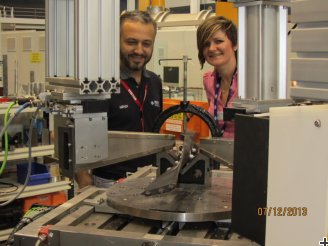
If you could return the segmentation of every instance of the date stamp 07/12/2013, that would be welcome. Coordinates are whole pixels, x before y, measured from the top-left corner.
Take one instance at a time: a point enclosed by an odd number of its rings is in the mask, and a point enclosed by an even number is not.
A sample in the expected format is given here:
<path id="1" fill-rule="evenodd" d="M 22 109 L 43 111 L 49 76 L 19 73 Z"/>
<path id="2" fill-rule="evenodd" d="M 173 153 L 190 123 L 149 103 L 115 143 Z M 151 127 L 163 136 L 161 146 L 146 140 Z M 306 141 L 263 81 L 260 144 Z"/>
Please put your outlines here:
<path id="1" fill-rule="evenodd" d="M 300 216 L 306 216 L 308 215 L 308 211 L 307 207 L 259 207 L 257 210 L 258 216 L 295 216 L 293 217 Z"/>

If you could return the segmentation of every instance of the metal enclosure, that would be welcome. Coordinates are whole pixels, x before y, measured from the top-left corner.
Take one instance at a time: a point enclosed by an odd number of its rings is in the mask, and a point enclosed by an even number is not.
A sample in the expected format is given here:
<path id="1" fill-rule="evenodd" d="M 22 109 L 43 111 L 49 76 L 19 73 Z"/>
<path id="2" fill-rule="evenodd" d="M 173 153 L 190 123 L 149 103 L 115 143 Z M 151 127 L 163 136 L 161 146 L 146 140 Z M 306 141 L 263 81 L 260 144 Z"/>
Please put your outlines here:
<path id="1" fill-rule="evenodd" d="M 46 5 L 46 80 L 47 84 L 46 88 L 52 90 L 50 100 L 55 100 L 56 104 L 51 110 L 55 111 L 59 114 L 54 123 L 55 133 L 57 141 L 55 148 L 55 153 L 59 158 L 60 165 L 71 171 L 76 164 L 94 163 L 106 159 L 108 155 L 108 140 L 106 135 L 107 129 L 107 111 L 105 99 L 110 98 L 111 93 L 118 92 L 117 86 L 119 82 L 119 24 L 120 18 L 119 7 L 120 1 L 104 0 L 47 0 Z M 96 131 L 89 131 L 92 127 Z"/>
<path id="2" fill-rule="evenodd" d="M 287 22 L 288 8 L 287 10 L 288 1 L 263 1 L 247 0 L 239 1 L 235 0 L 235 4 L 238 8 L 238 66 L 239 94 L 242 98 L 262 100 L 279 99 L 285 99 L 287 94 L 286 85 L 287 74 L 286 70 L 287 64 Z"/>
<path id="3" fill-rule="evenodd" d="M 64 175 L 69 177 L 73 177 L 75 165 L 92 163 L 103 160 L 108 157 L 108 141 L 106 133 L 107 125 L 107 112 L 103 113 L 81 114 L 74 114 L 69 117 L 59 115 L 55 115 L 54 122 L 57 127 L 55 129 L 55 136 L 57 140 L 55 146 L 55 152 L 58 156 L 61 169 Z M 91 134 L 84 134 L 88 129 L 93 129 Z"/>
<path id="4" fill-rule="evenodd" d="M 296 98 L 316 100 L 328 100 L 328 16 L 328 1 L 324 0 L 305 0 L 303 1 L 292 1 L 292 22 L 297 24 L 297 28 L 291 32 L 291 41 L 292 51 L 297 53 L 297 57 L 291 59 L 291 79 L 298 82 L 295 82 L 290 89 L 291 98 Z"/>
<path id="5" fill-rule="evenodd" d="M 13 96 L 21 96 L 39 94 L 44 89 L 45 75 L 45 35 L 44 31 L 28 30 L 23 30 L 19 31 L 1 31 L 1 52 L 3 56 L 3 79 L 4 95 Z"/>
<path id="6" fill-rule="evenodd" d="M 47 61 L 46 74 L 49 85 L 62 90 L 62 92 L 69 92 L 81 94 L 109 94 L 113 89 L 113 81 L 119 81 L 119 1 L 105 0 L 47 0 L 46 5 L 47 13 L 46 17 L 47 41 Z"/>

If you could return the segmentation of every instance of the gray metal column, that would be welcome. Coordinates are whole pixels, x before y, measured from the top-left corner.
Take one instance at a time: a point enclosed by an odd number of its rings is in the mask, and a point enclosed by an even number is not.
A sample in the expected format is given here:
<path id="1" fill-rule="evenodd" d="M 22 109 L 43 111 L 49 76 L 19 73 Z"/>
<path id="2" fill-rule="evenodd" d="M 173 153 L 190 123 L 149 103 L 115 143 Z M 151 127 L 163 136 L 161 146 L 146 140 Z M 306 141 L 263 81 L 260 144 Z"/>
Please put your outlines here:
<path id="1" fill-rule="evenodd" d="M 286 73 L 287 49 L 287 7 L 288 1 L 281 2 L 273 1 L 265 1 L 245 0 L 241 1 L 235 0 L 235 4 L 238 8 L 239 15 L 238 20 L 238 65 L 239 87 L 239 94 L 241 98 L 262 100 L 279 99 L 286 99 L 286 81 L 287 77 Z"/>

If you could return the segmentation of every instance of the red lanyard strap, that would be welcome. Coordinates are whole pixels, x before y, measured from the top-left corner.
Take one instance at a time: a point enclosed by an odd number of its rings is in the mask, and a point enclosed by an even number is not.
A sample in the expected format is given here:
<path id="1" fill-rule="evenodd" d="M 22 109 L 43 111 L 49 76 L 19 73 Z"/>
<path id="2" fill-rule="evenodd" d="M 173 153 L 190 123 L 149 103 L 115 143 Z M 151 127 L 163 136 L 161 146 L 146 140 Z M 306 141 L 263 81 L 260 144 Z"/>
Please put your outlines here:
<path id="1" fill-rule="evenodd" d="M 120 81 L 123 86 L 130 95 L 135 103 L 138 107 L 140 112 L 140 119 L 141 121 L 142 131 L 144 131 L 144 125 L 143 112 L 143 108 L 145 100 L 147 95 L 148 90 L 148 86 L 146 83 L 144 91 L 144 97 L 142 103 L 139 100 L 135 95 L 129 86 L 125 81 L 121 79 Z"/>

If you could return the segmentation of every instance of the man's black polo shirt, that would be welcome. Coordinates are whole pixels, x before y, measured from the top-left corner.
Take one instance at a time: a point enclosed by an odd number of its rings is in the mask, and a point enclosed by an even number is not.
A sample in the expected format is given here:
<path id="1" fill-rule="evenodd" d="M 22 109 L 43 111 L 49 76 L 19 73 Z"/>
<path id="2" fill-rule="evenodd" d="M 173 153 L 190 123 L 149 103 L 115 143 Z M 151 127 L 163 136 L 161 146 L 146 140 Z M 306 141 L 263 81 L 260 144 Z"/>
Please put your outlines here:
<path id="1" fill-rule="evenodd" d="M 125 71 L 121 70 L 121 79 L 124 80 L 141 103 L 142 103 L 144 99 L 143 112 L 141 116 L 139 108 L 131 96 L 121 83 L 120 94 L 112 94 L 111 98 L 108 102 L 108 130 L 142 132 L 141 117 L 143 117 L 144 123 L 144 132 L 151 132 L 155 119 L 162 111 L 162 86 L 161 79 L 153 72 L 146 70 L 143 71 L 140 85 L 137 84 L 135 80 L 128 75 Z M 155 164 L 155 160 L 154 155 L 152 155 L 112 165 L 99 168 L 93 170 L 93 174 L 100 177 L 108 179 L 118 179 L 124 176 L 126 172 L 135 172 L 138 167 L 153 164 Z M 147 95 L 144 101 L 145 87 L 147 83 Z"/>
<path id="2" fill-rule="evenodd" d="M 140 85 L 137 85 L 136 81 L 123 71 L 121 69 L 121 79 L 124 80 L 141 103 L 143 102 L 146 83 L 148 86 L 147 91 L 147 95 L 144 102 L 143 111 L 144 126 L 145 132 L 151 132 L 155 119 L 162 110 L 162 85 L 161 80 L 155 73 L 145 70 L 143 71 Z M 124 87 L 120 84 L 120 94 L 112 94 L 110 101 L 109 99 L 108 116 L 108 130 L 131 131 L 140 132 L 142 131 L 141 122 L 141 116 L 139 108 L 131 96 Z"/>

